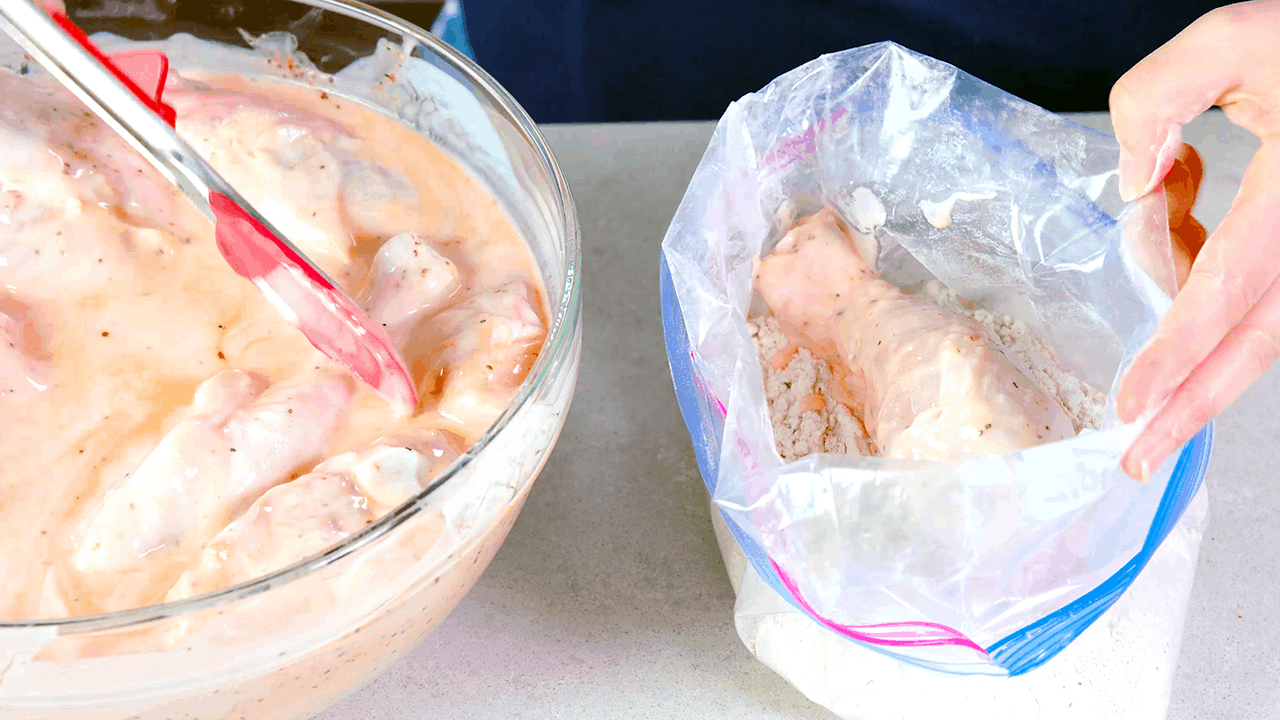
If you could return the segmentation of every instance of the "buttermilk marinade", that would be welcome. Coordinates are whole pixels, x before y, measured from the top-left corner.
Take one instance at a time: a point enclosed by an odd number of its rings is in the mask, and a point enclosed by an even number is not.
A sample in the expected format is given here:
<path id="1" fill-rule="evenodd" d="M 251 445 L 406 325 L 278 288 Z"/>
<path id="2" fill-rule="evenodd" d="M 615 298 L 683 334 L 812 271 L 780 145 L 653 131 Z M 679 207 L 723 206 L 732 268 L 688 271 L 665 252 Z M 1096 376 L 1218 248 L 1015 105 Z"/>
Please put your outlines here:
<path id="1" fill-rule="evenodd" d="M 273 80 L 207 75 L 171 79 L 165 99 L 177 109 L 177 131 L 262 213 L 384 325 L 408 361 L 423 400 L 413 417 L 398 417 L 383 400 L 317 351 L 221 259 L 208 221 L 110 129 L 58 85 L 0 70 L 0 570 L 0 620 L 51 618 L 119 610 L 190 596 L 242 582 L 311 555 L 358 530 L 414 494 L 488 428 L 513 396 L 542 346 L 548 316 L 535 262 L 504 210 L 458 163 L 406 126 L 329 91 Z"/>

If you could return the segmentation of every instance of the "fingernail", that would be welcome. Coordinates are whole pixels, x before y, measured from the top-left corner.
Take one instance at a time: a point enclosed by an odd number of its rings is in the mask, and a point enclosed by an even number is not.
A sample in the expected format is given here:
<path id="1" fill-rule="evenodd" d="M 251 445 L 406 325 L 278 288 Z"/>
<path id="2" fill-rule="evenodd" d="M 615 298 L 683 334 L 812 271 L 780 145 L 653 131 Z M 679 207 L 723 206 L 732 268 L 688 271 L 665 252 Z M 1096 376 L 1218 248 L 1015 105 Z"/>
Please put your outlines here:
<path id="1" fill-rule="evenodd" d="M 1119 163 L 1119 177 L 1121 198 L 1126 202 L 1131 202 L 1140 196 L 1141 188 L 1136 186 L 1134 179 L 1141 170 L 1137 166 L 1133 155 L 1122 146 L 1120 150 Z"/>
<path id="2" fill-rule="evenodd" d="M 1137 454 L 1136 449 L 1131 449 L 1122 460 L 1121 466 L 1125 473 L 1135 480 L 1144 483 L 1148 481 L 1150 477 L 1150 465 L 1148 461 Z"/>
<path id="3" fill-rule="evenodd" d="M 1126 202 L 1131 202 L 1149 193 L 1160 183 L 1171 167 L 1182 147 L 1181 134 L 1181 125 L 1172 123 L 1162 129 L 1151 149 L 1155 154 L 1155 166 L 1147 170 L 1142 168 L 1132 154 L 1122 146 L 1120 150 L 1119 169 L 1121 198 Z M 1140 178 L 1146 177 L 1145 182 Z"/>
<path id="4" fill-rule="evenodd" d="M 1183 148 L 1181 125 L 1174 123 L 1165 128 L 1163 138 L 1158 144 L 1157 159 L 1156 164 L 1145 188 L 1143 194 L 1150 192 L 1159 184 L 1172 168 Z"/>
<path id="5" fill-rule="evenodd" d="M 1118 419 L 1125 423 L 1132 423 L 1141 413 L 1141 409 L 1137 400 L 1134 392 L 1129 389 L 1128 383 L 1123 383 L 1116 399 L 1116 410 Z"/>
<path id="6" fill-rule="evenodd" d="M 1160 464 L 1176 447 L 1172 437 L 1162 433 L 1152 434 L 1152 429 L 1149 424 L 1146 429 L 1131 446 L 1122 460 L 1122 467 L 1126 473 L 1140 482 L 1147 482 Z"/>

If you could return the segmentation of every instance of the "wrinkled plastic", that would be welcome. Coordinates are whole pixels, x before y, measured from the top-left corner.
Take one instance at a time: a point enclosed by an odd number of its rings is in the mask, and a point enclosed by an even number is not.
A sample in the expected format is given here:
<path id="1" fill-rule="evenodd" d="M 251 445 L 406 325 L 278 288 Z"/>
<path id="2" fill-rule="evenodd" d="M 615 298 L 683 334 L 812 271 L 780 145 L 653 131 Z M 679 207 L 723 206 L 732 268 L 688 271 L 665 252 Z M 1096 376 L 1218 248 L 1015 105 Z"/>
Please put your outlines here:
<path id="1" fill-rule="evenodd" d="M 951 717 L 996 720 L 1166 720 L 1199 550 L 1208 519 L 1207 488 L 1203 488 L 1133 585 L 1065 650 L 1034 672 L 1016 677 L 966 676 L 935 672 L 874 652 L 825 629 L 793 607 L 760 579 L 728 532 L 718 510 L 712 509 L 713 527 L 737 598 L 734 613 L 737 633 L 752 654 L 810 699 L 847 720 L 910 720 Z"/>
<path id="2" fill-rule="evenodd" d="M 674 379 L 707 486 L 736 540 L 766 583 L 799 610 L 843 637 L 923 667 L 958 673 L 1021 674 L 1051 658 L 1117 599 L 1170 531 L 1200 486 L 1209 447 L 1205 433 L 1142 485 L 1124 476 L 1118 461 L 1141 427 L 1119 423 L 1114 412 L 1115 385 L 1170 304 L 1174 275 L 1162 192 L 1125 207 L 1117 192 L 1115 140 L 1037 108 L 936 60 L 884 43 L 820 57 L 732 104 L 722 117 L 664 240 L 665 326 Z M 826 203 L 878 240 L 881 276 L 904 287 L 933 277 L 987 309 L 1021 319 L 1054 347 L 1066 368 L 1109 394 L 1102 430 L 1016 453 L 948 463 L 821 455 L 786 464 L 776 454 L 760 368 L 745 321 L 753 302 L 752 265 L 799 216 Z M 946 223 L 934 211 L 958 192 L 973 198 L 955 202 Z M 866 198 L 867 190 L 884 206 L 882 216 Z"/>

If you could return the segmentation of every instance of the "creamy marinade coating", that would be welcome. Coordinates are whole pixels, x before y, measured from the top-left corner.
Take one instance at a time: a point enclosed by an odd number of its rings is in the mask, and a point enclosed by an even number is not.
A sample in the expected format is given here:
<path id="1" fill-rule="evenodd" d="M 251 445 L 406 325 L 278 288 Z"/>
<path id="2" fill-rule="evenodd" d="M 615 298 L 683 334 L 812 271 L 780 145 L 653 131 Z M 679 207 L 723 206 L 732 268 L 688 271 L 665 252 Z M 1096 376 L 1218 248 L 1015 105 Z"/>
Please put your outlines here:
<path id="1" fill-rule="evenodd" d="M 380 398 L 318 352 L 220 259 L 209 223 L 119 138 L 58 86 L 0 71 L 0 362 L 0 574 L 0 619 L 12 620 L 103 612 L 185 597 L 249 579 L 320 550 L 407 499 L 489 427 L 511 398 L 540 349 L 547 317 L 536 263 L 498 202 L 450 157 L 401 124 L 329 91 L 276 81 L 212 75 L 172 79 L 165 98 L 178 112 L 178 131 L 255 206 L 383 323 L 408 360 L 424 401 L 413 418 L 397 417 Z"/>

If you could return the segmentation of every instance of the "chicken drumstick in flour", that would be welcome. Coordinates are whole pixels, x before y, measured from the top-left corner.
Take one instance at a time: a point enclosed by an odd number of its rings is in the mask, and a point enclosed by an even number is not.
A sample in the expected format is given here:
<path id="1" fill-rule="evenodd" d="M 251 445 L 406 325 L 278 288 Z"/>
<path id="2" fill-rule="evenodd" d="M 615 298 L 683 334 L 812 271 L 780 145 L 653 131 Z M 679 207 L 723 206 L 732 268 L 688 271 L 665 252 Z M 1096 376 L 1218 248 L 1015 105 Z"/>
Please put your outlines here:
<path id="1" fill-rule="evenodd" d="M 907 295 L 877 275 L 873 258 L 863 258 L 858 248 L 876 246 L 869 238 L 856 238 L 831 209 L 810 216 L 793 228 L 757 266 L 755 284 L 771 311 L 797 340 L 840 362 L 836 372 L 843 375 L 854 406 L 883 458 L 953 460 L 965 457 L 1007 453 L 1074 436 L 1068 415 L 1007 358 L 983 328 L 922 298 Z"/>

